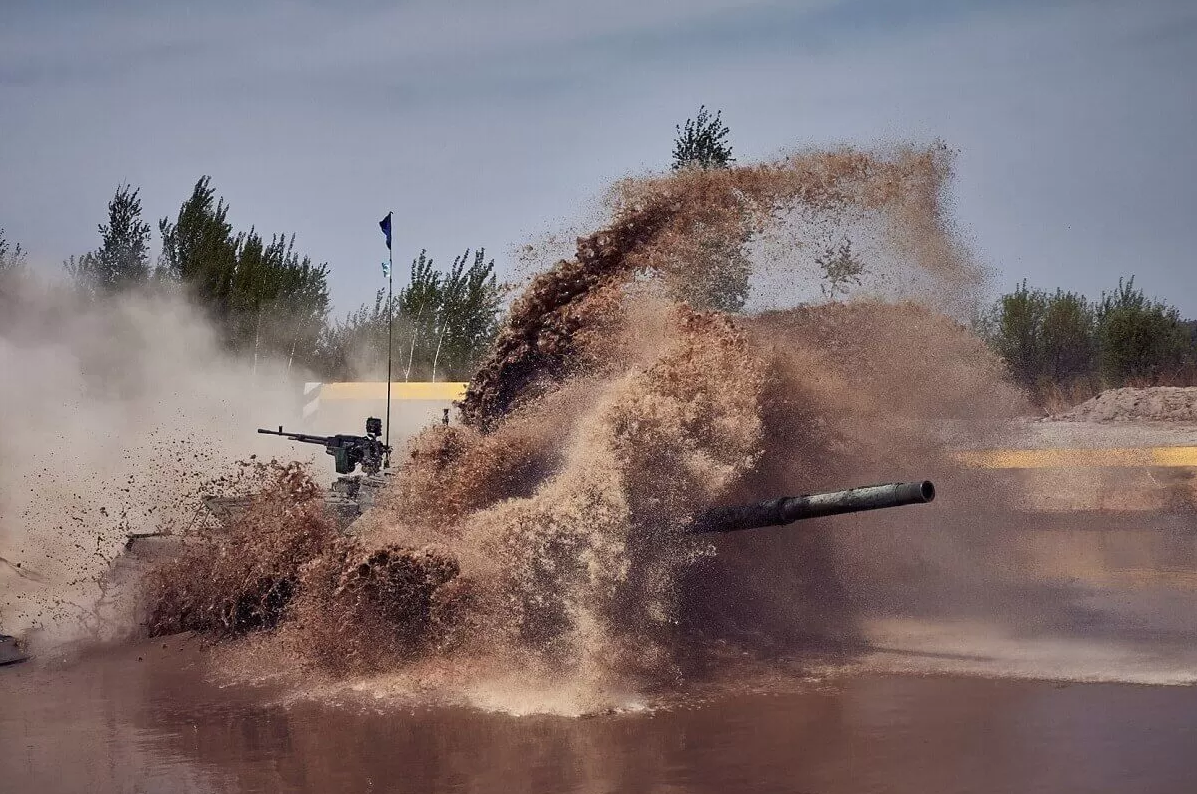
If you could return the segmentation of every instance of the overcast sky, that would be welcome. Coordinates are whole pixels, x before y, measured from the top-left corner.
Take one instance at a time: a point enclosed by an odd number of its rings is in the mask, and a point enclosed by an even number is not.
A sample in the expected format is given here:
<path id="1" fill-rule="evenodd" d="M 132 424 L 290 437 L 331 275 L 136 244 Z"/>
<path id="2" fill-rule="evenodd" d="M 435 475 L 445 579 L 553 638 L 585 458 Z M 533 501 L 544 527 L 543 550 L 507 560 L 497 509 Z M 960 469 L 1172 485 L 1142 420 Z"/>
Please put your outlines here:
<path id="1" fill-rule="evenodd" d="M 1131 2 L 926 0 L 606 0 L 599 2 L 504 0 L 111 2 L 0 0 L 0 224 L 38 267 L 57 268 L 64 257 L 96 247 L 107 200 L 121 181 L 140 186 L 149 221 L 174 213 L 200 175 L 210 174 L 238 226 L 298 233 L 298 248 L 329 264 L 337 314 L 368 298 L 383 281 L 379 264 L 386 252 L 376 222 L 394 208 L 397 264 L 424 248 L 443 261 L 467 246 L 485 245 L 509 269 L 514 248 L 582 215 L 613 178 L 668 167 L 674 126 L 703 105 L 722 109 L 740 162 L 812 145 L 943 140 L 959 151 L 955 214 L 980 257 L 998 270 L 997 288 L 1020 281 L 1097 293 L 1133 272 L 1139 284 L 1197 317 L 1197 4 L 1191 0 Z"/>

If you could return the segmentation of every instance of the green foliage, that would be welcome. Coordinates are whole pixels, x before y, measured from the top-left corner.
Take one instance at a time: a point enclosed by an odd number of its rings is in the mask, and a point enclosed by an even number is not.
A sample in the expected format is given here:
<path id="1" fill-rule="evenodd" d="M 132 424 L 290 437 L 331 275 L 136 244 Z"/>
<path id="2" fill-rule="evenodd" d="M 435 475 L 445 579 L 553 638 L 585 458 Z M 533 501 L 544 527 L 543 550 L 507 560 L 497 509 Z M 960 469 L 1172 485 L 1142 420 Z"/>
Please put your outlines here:
<path id="1" fill-rule="evenodd" d="M 752 268 L 745 246 L 751 236 L 747 231 L 737 239 L 728 239 L 726 234 L 714 231 L 704 234 L 702 230 L 696 230 L 697 248 L 687 266 L 688 279 L 674 286 L 675 297 L 697 308 L 733 312 L 742 310 L 749 293 Z M 684 126 L 678 125 L 674 145 L 672 169 L 676 171 L 688 168 L 724 168 L 733 163 L 732 150 L 726 139 L 731 131 L 721 121 L 721 110 L 712 116 L 703 105 L 694 119 L 687 119 Z"/>
<path id="2" fill-rule="evenodd" d="M 1046 298 L 1041 322 L 1041 330 L 1044 377 L 1055 383 L 1068 383 L 1092 377 L 1097 363 L 1098 349 L 1095 333 L 1095 309 L 1088 299 L 1079 294 L 1057 290 L 1055 294 Z"/>
<path id="3" fill-rule="evenodd" d="M 435 380 L 440 372 L 452 379 L 466 378 L 493 340 L 498 330 L 497 320 L 502 298 L 494 271 L 494 260 L 486 260 L 485 249 L 476 250 L 471 260 L 469 249 L 455 259 L 452 267 L 442 281 L 443 289 L 438 320 L 438 335 L 431 368 L 431 377 Z"/>
<path id="4" fill-rule="evenodd" d="M 228 218 L 228 205 L 216 196 L 207 176 L 200 178 L 173 221 L 164 217 L 159 223 L 163 246 L 156 275 L 162 281 L 180 283 L 216 322 L 229 348 L 258 356 L 271 355 L 286 359 L 289 367 L 297 361 L 311 365 L 317 360 L 328 309 L 327 264 L 314 264 L 309 257 L 298 254 L 294 248 L 295 236 L 273 234 L 269 243 L 252 227 L 248 233 L 235 234 Z"/>
<path id="5" fill-rule="evenodd" d="M 1107 381 L 1118 383 L 1152 383 L 1179 369 L 1192 351 L 1187 328 L 1183 325 L 1177 309 L 1157 300 L 1147 298 L 1142 291 L 1134 288 L 1134 281 L 1132 277 L 1124 282 L 1120 280 L 1117 290 L 1109 294 L 1103 293 L 1097 316 L 1097 337 L 1101 352 L 1101 372 Z"/>
<path id="6" fill-rule="evenodd" d="M 20 245 L 12 243 L 7 239 L 4 228 L 0 226 L 0 274 L 5 274 L 15 272 L 23 268 L 26 254 Z"/>
<path id="7" fill-rule="evenodd" d="M 726 140 L 731 131 L 721 121 L 721 111 L 716 112 L 714 117 L 710 116 L 705 106 L 701 106 L 696 119 L 687 119 L 684 126 L 676 126 L 672 169 L 677 170 L 691 167 L 710 168 L 723 168 L 734 162 L 731 146 Z"/>
<path id="8" fill-rule="evenodd" d="M 237 264 L 238 244 L 227 218 L 228 208 L 222 199 L 217 200 L 209 178 L 205 175 L 194 186 L 192 195 L 182 204 L 174 222 L 164 217 L 158 224 L 163 244 L 156 273 L 160 279 L 184 284 L 199 302 L 220 322 L 227 318 L 231 306 L 234 275 Z"/>
<path id="9" fill-rule="evenodd" d="M 393 327 L 393 375 L 398 378 L 466 379 L 496 335 L 503 294 L 485 250 L 463 252 L 447 271 L 440 271 L 424 250 L 412 263 L 410 277 L 388 306 L 384 290 L 340 322 L 329 322 L 328 266 L 296 251 L 294 235 L 274 234 L 267 237 L 253 228 L 237 234 L 228 218 L 229 208 L 205 176 L 198 180 L 174 217 L 159 220 L 162 248 L 156 267 L 151 273 L 148 252 L 152 227 L 142 220 L 139 190 L 122 184 L 108 205 L 108 222 L 99 226 L 101 245 L 96 251 L 68 259 L 65 266 L 83 294 L 102 299 L 148 283 L 163 288 L 178 286 L 209 316 L 227 350 L 254 358 L 271 357 L 307 367 L 323 378 L 383 377 L 387 371 L 388 326 Z M 21 247 L 8 242 L 0 228 L 0 298 L 8 294 L 2 282 L 22 268 L 25 254 Z"/>
<path id="10" fill-rule="evenodd" d="M 393 369 L 396 379 L 426 378 L 441 379 L 466 379 L 497 333 L 497 319 L 503 298 L 494 273 L 494 261 L 486 259 L 484 249 L 473 253 L 468 250 L 456 258 L 448 272 L 439 271 L 425 250 L 412 262 L 408 284 L 393 297 Z M 322 365 L 330 378 L 383 377 L 386 371 L 387 329 L 387 308 L 385 290 L 379 290 L 373 302 L 364 305 L 327 329 L 322 342 Z"/>
<path id="11" fill-rule="evenodd" d="M 415 360 L 415 354 L 418 346 L 423 352 L 436 336 L 437 323 L 444 299 L 443 274 L 434 268 L 434 261 L 422 250 L 417 259 L 413 261 L 408 285 L 401 290 L 398 297 L 399 319 L 407 344 L 406 354 L 403 358 L 403 379 L 409 381 Z"/>
<path id="12" fill-rule="evenodd" d="M 71 256 L 63 265 L 81 292 L 90 296 L 109 295 L 145 284 L 150 276 L 149 254 L 150 226 L 142 220 L 142 210 L 138 189 L 122 184 L 108 204 L 108 224 L 100 224 L 98 228 L 102 240 L 100 248 L 79 257 Z"/>
<path id="13" fill-rule="evenodd" d="M 1037 290 L 1028 290 L 1025 280 L 1014 292 L 1003 295 L 998 300 L 991 324 L 990 341 L 993 348 L 1003 358 L 1015 380 L 1027 387 L 1032 387 L 1038 380 L 1042 371 L 1043 350 L 1041 331 L 1043 315 L 1045 311 L 1044 292 Z"/>
<path id="14" fill-rule="evenodd" d="M 823 282 L 820 286 L 822 293 L 832 301 L 838 296 L 846 295 L 850 285 L 860 286 L 861 277 L 866 271 L 864 264 L 852 252 L 851 241 L 845 238 L 838 246 L 829 246 L 814 260 L 823 277 Z"/>
<path id="15" fill-rule="evenodd" d="M 236 265 L 233 276 L 228 317 L 229 340 L 235 348 L 253 351 L 255 357 L 268 352 L 287 359 L 290 366 L 298 353 L 301 360 L 308 361 L 314 358 L 329 305 L 326 264 L 314 265 L 308 256 L 301 257 L 294 250 L 294 236 L 274 235 L 268 245 L 252 227 L 249 233 L 238 236 Z"/>
<path id="16" fill-rule="evenodd" d="M 1079 294 L 1058 290 L 1054 293 L 1028 288 L 1025 281 L 1012 292 L 1000 297 L 986 322 L 984 332 L 994 350 L 1004 359 L 1013 378 L 1039 398 L 1054 389 L 1075 392 L 1078 385 L 1086 385 L 1089 390 L 1133 384 L 1150 384 L 1179 379 L 1183 370 L 1192 363 L 1194 348 L 1193 329 L 1180 319 L 1178 310 L 1161 301 L 1148 299 L 1130 278 L 1096 303 Z"/>

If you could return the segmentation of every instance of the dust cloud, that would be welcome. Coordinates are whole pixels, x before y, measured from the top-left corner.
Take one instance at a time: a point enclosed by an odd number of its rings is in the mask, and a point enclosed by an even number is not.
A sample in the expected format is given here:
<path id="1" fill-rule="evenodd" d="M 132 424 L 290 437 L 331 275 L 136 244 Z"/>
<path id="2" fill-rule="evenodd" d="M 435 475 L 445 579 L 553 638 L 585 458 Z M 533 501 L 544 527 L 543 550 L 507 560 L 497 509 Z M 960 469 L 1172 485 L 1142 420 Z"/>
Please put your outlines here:
<path id="1" fill-rule="evenodd" d="M 291 414 L 293 392 L 282 368 L 232 361 L 223 353 L 208 323 L 183 298 L 166 294 L 129 294 L 103 301 L 84 300 L 63 284 L 41 282 L 31 276 L 0 285 L 0 517 L 0 630 L 23 637 L 36 650 L 75 640 L 113 639 L 131 629 L 105 579 L 111 561 L 119 555 L 129 533 L 164 531 L 194 519 L 203 482 L 226 474 L 231 462 L 261 451 L 253 428 Z"/>

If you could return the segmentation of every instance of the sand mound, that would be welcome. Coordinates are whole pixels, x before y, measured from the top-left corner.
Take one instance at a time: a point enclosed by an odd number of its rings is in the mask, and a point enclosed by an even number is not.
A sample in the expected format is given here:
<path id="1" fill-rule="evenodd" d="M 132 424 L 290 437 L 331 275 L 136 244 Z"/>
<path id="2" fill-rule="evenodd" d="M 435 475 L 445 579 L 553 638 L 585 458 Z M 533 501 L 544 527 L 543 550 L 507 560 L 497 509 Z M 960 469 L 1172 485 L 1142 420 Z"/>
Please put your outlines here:
<path id="1" fill-rule="evenodd" d="M 1112 422 L 1123 421 L 1156 421 L 1197 422 L 1197 387 L 1153 387 L 1143 388 L 1126 387 L 1108 390 L 1066 412 L 1055 414 L 1050 418 L 1059 421 Z"/>

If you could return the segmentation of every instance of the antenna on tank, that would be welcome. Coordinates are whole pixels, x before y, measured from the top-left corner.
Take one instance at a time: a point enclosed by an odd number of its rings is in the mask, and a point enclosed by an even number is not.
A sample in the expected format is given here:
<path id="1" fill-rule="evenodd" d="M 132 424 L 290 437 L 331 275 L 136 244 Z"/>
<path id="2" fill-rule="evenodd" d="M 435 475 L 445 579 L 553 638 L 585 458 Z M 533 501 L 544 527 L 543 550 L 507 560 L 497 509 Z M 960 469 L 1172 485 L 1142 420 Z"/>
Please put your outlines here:
<path id="1" fill-rule="evenodd" d="M 390 469 L 391 448 L 389 442 L 389 436 L 391 412 L 392 349 L 393 301 L 392 297 L 393 285 L 392 211 L 380 222 L 380 226 L 385 235 L 388 252 L 388 261 L 386 271 L 388 282 L 387 306 L 388 346 L 386 408 L 385 439 L 384 438 L 385 454 L 383 468 Z"/>
<path id="2" fill-rule="evenodd" d="M 389 262 L 388 273 L 388 299 L 387 303 L 388 309 L 388 355 L 387 378 L 386 425 L 386 430 L 384 443 L 387 449 L 383 468 L 390 468 L 390 460 L 391 456 L 389 438 L 391 411 L 392 350 L 393 322 L 393 301 L 392 297 L 393 287 L 393 253 L 389 251 L 388 258 Z"/>

